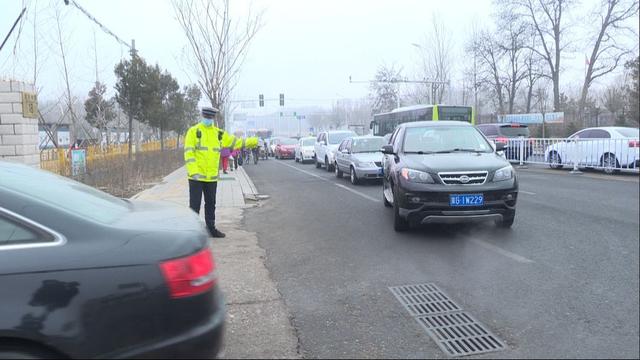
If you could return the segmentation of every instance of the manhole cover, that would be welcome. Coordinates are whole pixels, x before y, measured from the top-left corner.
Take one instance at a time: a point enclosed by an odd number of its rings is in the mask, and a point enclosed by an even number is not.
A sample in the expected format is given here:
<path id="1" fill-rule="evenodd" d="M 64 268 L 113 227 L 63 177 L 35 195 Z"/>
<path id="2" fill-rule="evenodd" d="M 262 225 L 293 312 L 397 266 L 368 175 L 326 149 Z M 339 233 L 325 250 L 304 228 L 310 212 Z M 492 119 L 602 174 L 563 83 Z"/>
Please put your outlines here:
<path id="1" fill-rule="evenodd" d="M 438 288 L 433 284 L 418 284 L 416 285 L 408 285 L 393 287 L 389 288 L 394 295 L 409 312 L 414 316 L 428 315 L 462 310 L 462 308 L 454 302 Z"/>
<path id="2" fill-rule="evenodd" d="M 467 312 L 461 311 L 453 313 L 434 315 L 419 317 L 415 318 L 427 331 L 430 336 L 445 353 L 451 356 L 462 356 L 504 350 L 505 346 L 502 341 L 482 324 L 476 320 Z"/>

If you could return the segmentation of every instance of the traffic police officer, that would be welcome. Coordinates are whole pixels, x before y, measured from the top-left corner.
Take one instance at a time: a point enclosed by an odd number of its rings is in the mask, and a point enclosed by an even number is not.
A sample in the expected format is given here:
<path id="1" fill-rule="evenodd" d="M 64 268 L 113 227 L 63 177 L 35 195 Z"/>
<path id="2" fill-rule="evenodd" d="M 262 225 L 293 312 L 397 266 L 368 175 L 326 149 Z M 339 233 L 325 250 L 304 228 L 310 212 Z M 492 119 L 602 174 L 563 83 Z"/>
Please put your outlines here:
<path id="1" fill-rule="evenodd" d="M 258 143 L 258 138 L 240 139 L 215 126 L 214 119 L 219 110 L 211 107 L 203 107 L 202 112 L 202 120 L 197 124 L 191 127 L 186 134 L 184 144 L 184 156 L 189 184 L 190 208 L 199 214 L 203 193 L 205 201 L 205 219 L 206 225 L 212 237 L 222 238 L 226 235 L 215 228 L 215 209 L 217 185 L 219 176 L 220 153 L 223 147 L 233 150 L 250 149 L 257 147 Z"/>

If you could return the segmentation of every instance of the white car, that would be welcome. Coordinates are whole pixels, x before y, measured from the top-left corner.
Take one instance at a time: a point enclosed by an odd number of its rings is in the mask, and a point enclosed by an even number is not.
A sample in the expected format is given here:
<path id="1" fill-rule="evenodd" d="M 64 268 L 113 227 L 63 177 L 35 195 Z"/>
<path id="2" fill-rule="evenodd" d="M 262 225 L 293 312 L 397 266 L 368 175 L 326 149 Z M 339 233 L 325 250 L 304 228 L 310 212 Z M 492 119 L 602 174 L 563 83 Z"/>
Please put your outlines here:
<path id="1" fill-rule="evenodd" d="M 314 147 L 316 138 L 312 137 L 304 137 L 299 139 L 298 143 L 295 148 L 295 154 L 294 152 L 295 161 L 298 162 L 303 163 L 308 160 L 310 161 L 314 159 Z"/>
<path id="2" fill-rule="evenodd" d="M 585 167 L 602 168 L 607 173 L 611 173 L 622 168 L 638 168 L 640 164 L 640 132 L 638 128 L 618 127 L 599 127 L 584 129 L 575 133 L 565 140 L 546 147 L 545 152 L 545 160 L 551 168 L 558 169 L 566 165 L 572 165 L 576 162 L 578 166 Z"/>
<path id="3" fill-rule="evenodd" d="M 337 130 L 335 131 L 327 131 L 321 132 L 317 135 L 316 142 L 314 146 L 315 156 L 315 162 L 316 168 L 320 168 L 321 166 L 325 166 L 326 170 L 330 172 L 334 170 L 335 156 L 340 143 L 346 138 L 357 136 L 355 132 L 348 130 Z"/>

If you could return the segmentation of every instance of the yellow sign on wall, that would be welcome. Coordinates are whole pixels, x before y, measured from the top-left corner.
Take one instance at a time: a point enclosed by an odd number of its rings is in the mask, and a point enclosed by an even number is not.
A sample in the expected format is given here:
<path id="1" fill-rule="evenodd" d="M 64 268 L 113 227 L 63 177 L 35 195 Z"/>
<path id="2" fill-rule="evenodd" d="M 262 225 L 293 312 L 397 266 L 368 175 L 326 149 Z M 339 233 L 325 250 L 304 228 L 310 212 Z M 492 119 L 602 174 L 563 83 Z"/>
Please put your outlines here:
<path id="1" fill-rule="evenodd" d="M 37 97 L 35 93 L 22 92 L 22 107 L 23 117 L 28 118 L 38 118 L 38 108 Z"/>

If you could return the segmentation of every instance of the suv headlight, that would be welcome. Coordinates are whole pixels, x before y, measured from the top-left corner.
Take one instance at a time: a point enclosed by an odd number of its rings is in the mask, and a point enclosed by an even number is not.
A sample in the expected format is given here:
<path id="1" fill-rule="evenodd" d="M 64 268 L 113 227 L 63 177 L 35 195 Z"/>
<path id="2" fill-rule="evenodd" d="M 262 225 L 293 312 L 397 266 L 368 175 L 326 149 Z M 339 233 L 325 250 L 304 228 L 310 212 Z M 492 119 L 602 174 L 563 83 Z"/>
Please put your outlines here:
<path id="1" fill-rule="evenodd" d="M 418 183 L 433 184 L 435 183 L 431 175 L 425 172 L 420 171 L 407 168 L 402 168 L 401 172 L 401 176 L 406 180 L 410 182 Z"/>
<path id="2" fill-rule="evenodd" d="M 513 178 L 513 169 L 511 165 L 510 165 L 500 169 L 495 172 L 493 179 L 494 182 L 509 180 Z"/>

